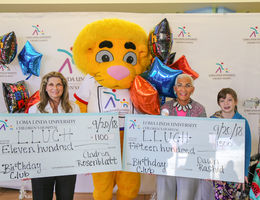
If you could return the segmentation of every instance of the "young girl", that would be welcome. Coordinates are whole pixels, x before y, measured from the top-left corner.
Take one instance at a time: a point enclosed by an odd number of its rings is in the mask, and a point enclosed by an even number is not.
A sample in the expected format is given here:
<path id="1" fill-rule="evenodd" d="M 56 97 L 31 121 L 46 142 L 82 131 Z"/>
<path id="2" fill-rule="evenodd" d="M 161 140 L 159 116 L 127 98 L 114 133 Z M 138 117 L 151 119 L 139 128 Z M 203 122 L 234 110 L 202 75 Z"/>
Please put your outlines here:
<path id="1" fill-rule="evenodd" d="M 218 94 L 217 98 L 217 102 L 221 109 L 221 110 L 216 112 L 215 114 L 210 117 L 213 118 L 219 118 L 240 119 L 245 119 L 245 182 L 248 182 L 247 178 L 250 159 L 251 149 L 251 134 L 249 125 L 247 121 L 243 116 L 238 113 L 237 108 L 237 95 L 235 91 L 233 89 L 229 88 L 223 88 Z M 214 181 L 215 191 L 215 199 L 218 200 L 234 200 L 235 198 L 235 194 L 238 188 L 239 184 L 237 183 L 228 182 L 220 181 Z"/>

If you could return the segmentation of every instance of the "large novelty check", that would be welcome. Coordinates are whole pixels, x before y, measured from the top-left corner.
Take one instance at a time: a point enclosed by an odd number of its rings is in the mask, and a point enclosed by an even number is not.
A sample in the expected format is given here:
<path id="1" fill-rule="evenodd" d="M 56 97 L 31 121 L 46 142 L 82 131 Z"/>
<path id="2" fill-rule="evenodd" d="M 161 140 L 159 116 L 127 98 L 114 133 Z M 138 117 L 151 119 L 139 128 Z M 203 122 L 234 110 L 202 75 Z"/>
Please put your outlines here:
<path id="1" fill-rule="evenodd" d="M 177 176 L 219 180 L 238 182 L 244 182 L 244 176 L 245 120 L 223 119 L 191 118 L 185 117 L 180 117 L 141 115 L 127 115 L 125 122 L 124 154 L 123 161 L 123 169 L 127 171 L 156 174 L 161 175 Z"/>
<path id="2" fill-rule="evenodd" d="M 74 174 L 111 171 L 121 170 L 121 160 L 120 141 L 118 119 L 118 114 L 114 113 L 90 114 L 75 113 L 71 114 L 0 114 L 0 180 L 8 180 L 28 178 Z"/>

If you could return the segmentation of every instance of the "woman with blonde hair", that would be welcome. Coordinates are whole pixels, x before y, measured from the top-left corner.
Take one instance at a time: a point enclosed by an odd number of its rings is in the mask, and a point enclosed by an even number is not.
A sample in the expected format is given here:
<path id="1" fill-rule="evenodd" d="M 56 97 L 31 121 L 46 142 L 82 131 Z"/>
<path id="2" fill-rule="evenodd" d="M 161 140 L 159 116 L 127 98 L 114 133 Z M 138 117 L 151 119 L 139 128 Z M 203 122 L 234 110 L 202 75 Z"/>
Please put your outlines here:
<path id="1" fill-rule="evenodd" d="M 69 100 L 68 84 L 66 79 L 61 73 L 57 72 L 50 72 L 43 77 L 41 82 L 40 89 L 40 101 L 36 104 L 29 108 L 29 113 L 79 113 L 80 111 L 79 107 L 74 103 Z M 54 185 L 55 186 L 56 198 L 58 200 L 73 200 L 76 179 L 76 175 L 69 175 L 65 176 L 46 177 L 40 178 L 35 178 L 31 179 L 32 185 L 33 200 L 53 200 Z"/>

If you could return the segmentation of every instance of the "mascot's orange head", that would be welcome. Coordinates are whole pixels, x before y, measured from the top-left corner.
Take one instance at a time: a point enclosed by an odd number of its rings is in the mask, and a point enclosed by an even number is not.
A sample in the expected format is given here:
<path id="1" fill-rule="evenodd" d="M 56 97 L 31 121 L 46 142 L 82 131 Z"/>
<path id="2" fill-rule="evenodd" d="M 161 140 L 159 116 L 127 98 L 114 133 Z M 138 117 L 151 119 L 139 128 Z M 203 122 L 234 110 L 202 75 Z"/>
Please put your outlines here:
<path id="1" fill-rule="evenodd" d="M 138 25 L 127 21 L 116 19 L 106 19 L 94 22 L 88 25 L 81 31 L 76 40 L 73 47 L 73 56 L 77 67 L 85 74 L 89 74 L 95 78 L 102 86 L 109 88 L 121 89 L 130 88 L 131 84 L 135 77 L 137 75 L 145 71 L 150 64 L 151 60 L 151 57 L 148 52 L 148 38 L 144 30 Z"/>

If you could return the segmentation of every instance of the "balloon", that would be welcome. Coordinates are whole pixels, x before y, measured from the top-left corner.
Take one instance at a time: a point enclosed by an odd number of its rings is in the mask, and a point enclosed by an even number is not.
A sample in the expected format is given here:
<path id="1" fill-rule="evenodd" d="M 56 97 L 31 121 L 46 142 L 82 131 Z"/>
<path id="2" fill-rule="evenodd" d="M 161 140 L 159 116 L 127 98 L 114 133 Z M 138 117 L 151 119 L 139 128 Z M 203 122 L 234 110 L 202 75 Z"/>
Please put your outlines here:
<path id="1" fill-rule="evenodd" d="M 173 64 L 175 58 L 176 52 L 172 53 L 171 53 L 168 58 L 166 64 L 168 66 L 172 64 Z"/>
<path id="2" fill-rule="evenodd" d="M 29 94 L 25 81 L 22 80 L 15 83 L 2 83 L 3 88 L 3 92 L 7 109 L 9 113 L 20 112 L 24 111 L 26 101 L 28 100 L 29 96 Z"/>
<path id="3" fill-rule="evenodd" d="M 173 88 L 177 76 L 183 72 L 180 70 L 171 69 L 171 68 L 165 65 L 156 57 L 153 63 L 152 64 L 151 69 L 148 73 L 147 79 L 157 90 L 160 96 L 171 97 L 176 98 L 175 94 L 174 93 Z"/>
<path id="4" fill-rule="evenodd" d="M 149 48 L 153 57 L 158 57 L 163 63 L 167 62 L 167 59 L 171 50 L 172 45 L 173 41 L 172 36 L 170 29 L 169 24 L 166 18 L 165 18 L 157 25 L 155 27 L 149 34 L 149 38 L 148 42 Z"/>
<path id="5" fill-rule="evenodd" d="M 40 101 L 40 95 L 39 90 L 37 91 L 30 97 L 26 103 L 25 108 L 25 113 L 28 113 L 30 107 L 34 105 L 35 104 Z"/>
<path id="6" fill-rule="evenodd" d="M 159 115 L 160 113 L 160 109 L 159 96 L 157 90 L 147 81 L 140 76 L 136 76 L 130 89 L 130 96 L 132 101 L 134 105 L 137 110 L 143 113 L 155 115 Z"/>
<path id="7" fill-rule="evenodd" d="M 4 65 L 6 64 L 10 64 L 12 62 L 16 55 L 17 51 L 17 45 L 16 36 L 14 32 L 10 32 L 2 36 L 0 36 L 0 63 Z"/>
<path id="8" fill-rule="evenodd" d="M 18 57 L 19 63 L 21 67 L 22 71 L 24 75 L 29 75 L 26 79 L 26 80 L 30 78 L 32 74 L 36 76 L 39 76 L 40 74 L 40 64 L 42 56 L 42 54 L 36 51 L 30 43 L 28 40 L 20 53 L 19 53 Z"/>
<path id="9" fill-rule="evenodd" d="M 169 67 L 173 69 L 181 70 L 184 72 L 182 73 L 189 74 L 191 77 L 192 75 L 192 77 L 194 80 L 199 77 L 199 74 L 197 73 L 193 70 L 191 68 L 189 65 L 187 60 L 185 56 L 184 55 L 182 56 L 175 62 L 171 65 L 168 65 Z"/>

